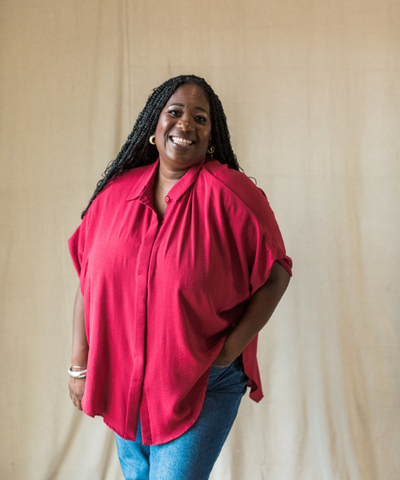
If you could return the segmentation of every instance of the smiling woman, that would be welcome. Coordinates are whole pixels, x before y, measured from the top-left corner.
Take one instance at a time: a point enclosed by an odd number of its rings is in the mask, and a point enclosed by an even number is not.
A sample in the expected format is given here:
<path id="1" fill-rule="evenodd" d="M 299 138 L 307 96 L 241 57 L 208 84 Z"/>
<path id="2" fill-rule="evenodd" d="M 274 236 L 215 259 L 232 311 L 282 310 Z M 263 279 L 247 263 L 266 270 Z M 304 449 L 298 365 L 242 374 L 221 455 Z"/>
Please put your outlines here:
<path id="1" fill-rule="evenodd" d="M 203 79 L 190 75 L 170 79 L 152 92 L 118 157 L 104 173 L 83 216 L 83 221 L 69 241 L 71 254 L 80 279 L 75 302 L 70 395 L 75 406 L 91 416 L 100 415 L 115 433 L 122 470 L 126 479 L 201 480 L 207 479 L 231 428 L 246 388 L 250 386 L 250 397 L 257 402 L 263 397 L 257 362 L 257 334 L 269 319 L 288 285 L 291 267 L 276 220 L 264 193 L 241 172 L 231 146 L 226 120 L 220 100 Z"/>
<path id="2" fill-rule="evenodd" d="M 211 127 L 209 102 L 203 89 L 196 85 L 187 84 L 180 87 L 171 97 L 160 115 L 155 134 L 156 143 L 160 158 L 165 167 L 171 170 L 187 171 L 190 167 L 204 158 L 210 143 Z"/>
<path id="3" fill-rule="evenodd" d="M 155 134 L 155 140 L 160 160 L 159 171 L 154 184 L 154 207 L 161 222 L 166 209 L 164 198 L 172 187 L 191 167 L 205 158 L 211 139 L 210 105 L 203 89 L 199 85 L 187 84 L 180 87 L 171 97 L 159 117 Z"/>

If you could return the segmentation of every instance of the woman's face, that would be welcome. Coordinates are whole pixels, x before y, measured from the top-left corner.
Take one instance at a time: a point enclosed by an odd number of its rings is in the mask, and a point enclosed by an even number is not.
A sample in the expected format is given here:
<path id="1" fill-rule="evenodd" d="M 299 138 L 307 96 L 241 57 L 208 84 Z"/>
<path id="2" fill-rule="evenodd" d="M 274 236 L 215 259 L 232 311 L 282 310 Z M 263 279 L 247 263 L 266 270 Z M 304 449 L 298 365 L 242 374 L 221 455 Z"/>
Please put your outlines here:
<path id="1" fill-rule="evenodd" d="M 204 90 L 200 86 L 192 84 L 185 84 L 177 89 L 168 101 L 159 118 L 155 133 L 156 145 L 162 163 L 170 170 L 178 170 L 187 169 L 204 159 L 210 142 L 211 128 L 210 106 Z"/>

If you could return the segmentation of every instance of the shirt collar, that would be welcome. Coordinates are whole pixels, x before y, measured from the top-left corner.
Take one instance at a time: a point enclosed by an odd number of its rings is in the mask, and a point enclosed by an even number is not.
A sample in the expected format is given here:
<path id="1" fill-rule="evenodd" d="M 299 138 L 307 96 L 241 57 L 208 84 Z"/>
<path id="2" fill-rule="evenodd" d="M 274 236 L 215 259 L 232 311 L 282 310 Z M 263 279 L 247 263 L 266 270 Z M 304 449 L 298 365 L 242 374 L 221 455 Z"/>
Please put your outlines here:
<path id="1" fill-rule="evenodd" d="M 149 190 L 149 186 L 151 191 L 153 186 L 155 175 L 158 168 L 159 161 L 157 158 L 157 161 L 150 165 L 148 167 L 144 172 L 141 178 L 137 180 L 134 186 L 130 192 L 126 200 L 128 201 L 138 199 L 139 197 L 143 197 Z"/>
<path id="2" fill-rule="evenodd" d="M 146 204 L 153 196 L 153 187 L 155 176 L 158 170 L 159 162 L 159 158 L 155 163 L 151 165 L 145 171 L 141 178 L 137 181 L 133 188 L 130 192 L 126 200 L 128 201 L 140 198 Z M 205 157 L 202 161 L 192 166 L 186 173 L 171 189 L 168 194 L 171 200 L 178 201 L 188 189 L 196 180 L 201 169 L 207 157 Z"/>

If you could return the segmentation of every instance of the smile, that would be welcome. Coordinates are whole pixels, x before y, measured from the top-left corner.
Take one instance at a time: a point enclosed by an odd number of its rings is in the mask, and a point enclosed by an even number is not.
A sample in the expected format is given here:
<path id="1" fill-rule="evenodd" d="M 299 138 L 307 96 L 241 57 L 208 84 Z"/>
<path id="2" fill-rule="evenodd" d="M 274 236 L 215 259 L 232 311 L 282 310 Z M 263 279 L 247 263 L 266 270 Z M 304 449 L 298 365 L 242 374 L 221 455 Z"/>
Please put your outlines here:
<path id="1" fill-rule="evenodd" d="M 181 146 L 188 146 L 194 143 L 192 142 L 194 141 L 186 139 L 174 136 L 171 137 L 171 138 L 173 142 L 174 143 Z"/>

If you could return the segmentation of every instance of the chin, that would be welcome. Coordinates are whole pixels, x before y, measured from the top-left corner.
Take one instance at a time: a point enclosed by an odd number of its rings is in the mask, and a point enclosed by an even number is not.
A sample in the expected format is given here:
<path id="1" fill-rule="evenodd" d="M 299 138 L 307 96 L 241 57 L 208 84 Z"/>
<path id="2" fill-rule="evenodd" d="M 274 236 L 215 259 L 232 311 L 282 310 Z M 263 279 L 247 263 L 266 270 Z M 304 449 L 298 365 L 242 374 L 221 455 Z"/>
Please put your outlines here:
<path id="1" fill-rule="evenodd" d="M 200 162 L 204 159 L 205 155 L 205 153 L 202 157 L 197 155 L 193 156 L 189 156 L 177 155 L 171 156 L 164 159 L 160 156 L 160 161 L 166 164 L 171 164 L 178 165 L 183 167 L 188 168 Z"/>

